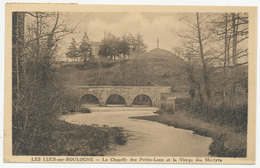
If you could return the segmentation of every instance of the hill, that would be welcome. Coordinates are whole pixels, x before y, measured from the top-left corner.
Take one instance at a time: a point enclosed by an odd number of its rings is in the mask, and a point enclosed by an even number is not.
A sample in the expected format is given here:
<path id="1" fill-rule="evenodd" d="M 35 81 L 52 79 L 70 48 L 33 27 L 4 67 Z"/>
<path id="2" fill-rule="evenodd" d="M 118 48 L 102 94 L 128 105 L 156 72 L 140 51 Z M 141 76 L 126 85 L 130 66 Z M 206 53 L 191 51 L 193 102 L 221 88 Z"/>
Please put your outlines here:
<path id="1" fill-rule="evenodd" d="M 88 65 L 84 68 L 77 68 L 77 66 L 63 66 L 60 68 L 64 75 L 64 79 L 65 85 L 117 85 L 127 86 L 125 85 L 133 86 L 137 85 L 140 86 L 153 85 L 166 86 L 170 86 L 176 91 L 187 91 L 188 87 L 187 74 L 185 68 L 186 65 L 184 61 L 169 51 L 162 49 L 157 48 L 149 51 L 144 54 L 132 56 L 132 59 L 126 61 L 122 61 L 109 66 L 107 65 L 102 65 L 101 63 L 91 64 Z"/>

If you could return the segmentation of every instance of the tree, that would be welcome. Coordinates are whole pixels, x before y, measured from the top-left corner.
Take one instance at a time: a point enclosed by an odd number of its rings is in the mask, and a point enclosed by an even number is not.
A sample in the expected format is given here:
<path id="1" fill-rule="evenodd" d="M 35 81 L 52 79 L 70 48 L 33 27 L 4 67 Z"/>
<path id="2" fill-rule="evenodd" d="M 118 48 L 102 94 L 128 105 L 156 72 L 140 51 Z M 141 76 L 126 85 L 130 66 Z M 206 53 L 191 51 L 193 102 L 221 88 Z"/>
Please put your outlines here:
<path id="1" fill-rule="evenodd" d="M 118 51 L 119 49 L 118 53 L 122 55 L 123 55 L 124 59 L 125 58 L 130 55 L 130 46 L 127 36 L 122 36 L 119 42 L 118 47 Z"/>
<path id="2" fill-rule="evenodd" d="M 127 38 L 129 42 L 130 48 L 133 54 L 134 52 L 135 54 L 138 53 L 138 54 L 143 53 L 146 51 L 147 47 L 144 43 L 143 38 L 143 36 L 139 33 L 138 33 L 134 35 L 133 34 L 129 34 Z"/>
<path id="3" fill-rule="evenodd" d="M 140 54 L 145 52 L 147 47 L 145 44 L 144 44 L 142 35 L 139 33 L 134 36 L 133 34 L 125 35 L 121 36 L 123 37 L 117 37 L 110 33 L 102 40 L 102 43 L 100 47 L 99 54 L 100 56 L 112 59 L 112 60 L 129 57 L 132 54 Z"/>
<path id="4" fill-rule="evenodd" d="M 99 55 L 105 58 L 110 57 L 112 52 L 112 50 L 111 52 L 112 48 L 111 45 L 107 39 L 103 39 L 102 42 L 101 46 L 100 44 Z"/>
<path id="5" fill-rule="evenodd" d="M 217 53 L 215 60 L 218 59 L 220 63 L 220 69 L 223 73 L 222 85 L 223 98 L 224 102 L 228 95 L 231 96 L 235 93 L 236 85 L 240 83 L 241 78 L 240 74 L 245 74 L 248 68 L 247 67 L 248 47 L 247 43 L 248 35 L 248 13 L 224 13 L 226 14 L 221 14 L 214 18 L 211 29 L 212 33 L 216 35 L 216 41 L 220 42 L 219 48 L 221 48 Z M 242 66 L 246 68 L 237 68 Z M 247 75 L 244 76 L 247 78 Z"/>
<path id="6" fill-rule="evenodd" d="M 124 57 L 127 55 L 129 55 L 129 49 L 130 51 L 129 44 L 125 37 L 121 39 L 122 38 L 117 37 L 110 33 L 102 40 L 102 43 L 100 47 L 99 54 L 99 55 L 103 57 L 112 59 L 113 60 L 118 59 L 122 56 Z"/>
<path id="7" fill-rule="evenodd" d="M 198 11 L 196 15 L 197 17 L 197 22 L 196 29 L 197 27 L 198 37 L 197 35 L 200 51 L 200 55 L 202 66 L 203 73 L 203 77 L 205 85 L 206 92 L 207 94 L 207 98 L 210 99 L 211 97 L 211 93 L 209 83 L 209 75 L 207 69 L 207 65 L 205 61 L 205 57 L 203 47 L 204 47 L 202 41 L 201 32 L 199 15 Z"/>
<path id="8" fill-rule="evenodd" d="M 75 62 L 75 59 L 79 57 L 79 49 L 77 47 L 77 43 L 73 37 L 72 40 L 72 41 L 68 49 L 68 52 L 66 52 L 67 57 L 68 57 L 74 60 Z"/>
<path id="9" fill-rule="evenodd" d="M 23 51 L 24 45 L 24 27 L 25 13 L 21 12 L 13 12 L 12 16 L 13 20 L 12 25 L 13 26 L 12 33 L 12 81 L 12 95 L 13 99 L 12 103 L 13 109 L 13 116 L 17 116 L 17 114 L 19 114 L 20 106 L 21 84 L 23 79 L 21 76 L 23 70 L 21 65 L 20 67 L 23 57 L 24 53 L 23 55 L 24 49 Z"/>
<path id="10" fill-rule="evenodd" d="M 92 52 L 91 43 L 87 35 L 87 33 L 85 33 L 82 39 L 81 43 L 79 47 L 79 51 L 80 55 L 83 59 L 84 60 L 84 64 L 88 63 L 87 62 L 87 61 L 91 61 L 93 58 Z"/>
<path id="11" fill-rule="evenodd" d="M 192 98 L 198 98 L 202 104 L 209 105 L 209 103 L 215 104 L 211 101 L 216 101 L 218 93 L 222 95 L 222 103 L 226 103 L 227 95 L 231 101 L 237 92 L 237 86 L 242 87 L 246 89 L 247 85 L 247 75 L 248 65 L 247 67 L 248 47 L 247 41 L 248 35 L 248 13 L 217 13 L 213 14 L 209 13 L 197 13 L 195 14 L 187 14 L 183 15 L 181 20 L 186 26 L 185 32 L 182 32 L 181 36 L 183 43 L 183 47 L 175 50 L 176 54 L 180 54 L 180 57 L 184 57 L 187 62 L 187 66 L 188 78 L 191 84 L 190 93 Z"/>
<path id="12" fill-rule="evenodd" d="M 141 53 L 145 52 L 147 48 L 148 47 L 144 44 L 143 37 L 139 32 L 138 35 L 137 33 L 135 38 L 136 44 L 136 49 L 135 50 L 138 54 Z"/>
<path id="13" fill-rule="evenodd" d="M 102 43 L 100 47 L 99 54 L 101 56 L 107 58 L 113 59 L 114 55 L 116 51 L 115 50 L 115 46 L 117 39 L 115 36 L 110 33 L 102 40 Z"/>
<path id="14" fill-rule="evenodd" d="M 209 61 L 214 54 L 214 50 L 211 47 L 212 39 L 212 35 L 208 29 L 208 20 L 210 16 L 209 14 L 203 14 L 198 13 L 194 14 L 187 14 L 181 19 L 187 27 L 186 31 L 180 35 L 183 41 L 183 48 L 181 52 L 184 56 L 179 57 L 185 57 L 188 62 L 190 66 L 200 67 L 200 69 L 195 69 L 191 67 L 188 72 L 193 77 L 196 73 L 197 79 L 199 73 L 200 80 L 195 82 L 190 80 L 192 86 L 191 91 L 192 93 L 196 87 L 196 89 L 200 98 L 201 103 L 203 107 L 206 102 L 211 99 L 210 76 L 210 72 L 208 68 Z M 175 51 L 179 53 L 180 48 Z M 188 79 L 194 79 L 191 77 Z"/>
<path id="15" fill-rule="evenodd" d="M 13 85 L 13 94 L 12 129 L 13 154 L 32 154 L 40 148 L 37 141 L 42 141 L 44 136 L 50 133 L 53 122 L 57 119 L 54 114 L 58 111 L 60 103 L 58 94 L 60 94 L 56 81 L 58 77 L 53 71 L 51 64 L 55 58 L 58 48 L 59 41 L 66 35 L 72 33 L 74 29 L 69 29 L 65 24 L 59 23 L 59 13 L 37 12 L 13 12 L 13 39 L 12 37 L 13 50 L 12 57 L 13 65 L 12 69 L 14 73 L 12 77 Z"/>

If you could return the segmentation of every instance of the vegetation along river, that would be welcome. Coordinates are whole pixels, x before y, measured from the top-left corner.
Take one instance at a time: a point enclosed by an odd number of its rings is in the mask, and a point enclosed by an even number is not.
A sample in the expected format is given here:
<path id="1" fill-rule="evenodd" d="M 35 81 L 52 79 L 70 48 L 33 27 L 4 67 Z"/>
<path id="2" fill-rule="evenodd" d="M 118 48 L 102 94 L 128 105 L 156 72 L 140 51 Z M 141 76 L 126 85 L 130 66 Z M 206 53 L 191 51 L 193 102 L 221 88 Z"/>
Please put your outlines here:
<path id="1" fill-rule="evenodd" d="M 128 118 L 134 116 L 142 116 L 157 115 L 152 112 L 157 111 L 157 108 L 151 107 L 91 107 L 91 113 L 77 113 L 70 115 L 63 116 L 62 119 L 70 123 L 82 125 L 89 125 L 96 124 L 100 126 L 105 125 L 112 127 L 122 127 L 126 131 L 129 136 L 126 145 L 118 146 L 117 145 L 116 150 L 110 151 L 106 154 L 112 156 L 188 156 L 197 156 L 195 157 L 204 156 L 209 156 L 209 146 L 213 140 L 210 138 L 193 134 L 193 132 L 189 130 L 179 129 L 172 126 L 168 126 L 157 122 L 142 120 Z"/>

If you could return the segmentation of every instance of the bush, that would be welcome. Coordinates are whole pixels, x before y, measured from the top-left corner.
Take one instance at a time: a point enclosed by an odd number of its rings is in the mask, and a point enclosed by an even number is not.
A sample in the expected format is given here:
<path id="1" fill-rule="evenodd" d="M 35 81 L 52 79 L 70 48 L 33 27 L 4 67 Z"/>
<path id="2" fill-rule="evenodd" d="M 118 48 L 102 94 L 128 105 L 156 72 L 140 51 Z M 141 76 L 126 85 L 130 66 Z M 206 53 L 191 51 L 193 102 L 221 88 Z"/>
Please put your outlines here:
<path id="1" fill-rule="evenodd" d="M 175 103 L 176 107 L 175 107 L 177 111 L 180 110 L 190 110 L 191 104 L 191 98 L 177 98 L 175 101 Z"/>
<path id="2" fill-rule="evenodd" d="M 248 111 L 248 107 L 247 102 L 239 103 L 235 103 L 235 101 L 222 102 L 214 101 L 213 100 L 209 102 L 203 107 L 200 103 L 193 104 L 193 109 L 191 110 L 197 114 L 201 114 L 199 116 L 210 122 L 216 122 L 222 125 L 230 125 L 236 127 L 236 132 L 242 132 L 240 131 L 246 132 L 247 128 Z"/>
<path id="3" fill-rule="evenodd" d="M 85 113 L 91 113 L 91 110 L 87 108 L 81 108 L 77 110 L 78 112 Z"/>
<path id="4" fill-rule="evenodd" d="M 113 127 L 111 128 L 115 130 L 112 132 L 112 136 L 113 134 L 115 144 L 119 145 L 123 145 L 126 144 L 127 140 L 127 138 L 123 132 L 123 128 L 119 127 Z"/>
<path id="5" fill-rule="evenodd" d="M 214 156 L 223 157 L 246 157 L 246 150 L 245 148 L 232 150 L 225 146 L 226 136 L 224 133 L 223 135 L 216 137 L 213 138 L 213 142 L 211 144 L 209 148 L 210 151 L 209 154 Z"/>
<path id="6" fill-rule="evenodd" d="M 107 127 L 98 127 L 81 125 L 81 126 L 68 123 L 61 121 L 57 120 L 52 122 L 51 128 L 44 130 L 39 134 L 35 136 L 30 135 L 30 132 L 27 132 L 27 140 L 20 145 L 19 149 L 15 155 L 44 155 L 55 156 L 59 155 L 72 156 L 102 156 L 115 144 L 122 145 L 126 143 L 127 138 L 123 132 L 122 128 L 115 127 L 111 128 Z"/>
<path id="7" fill-rule="evenodd" d="M 174 107 L 171 105 L 162 105 L 161 108 L 160 112 L 161 111 L 163 111 L 167 113 L 168 114 L 173 114 L 174 112 Z"/>
<path id="8" fill-rule="evenodd" d="M 209 154 L 211 155 L 215 155 L 220 157 L 224 155 L 225 155 L 225 154 L 227 150 L 226 146 L 224 145 L 225 139 L 225 135 L 220 135 L 222 136 L 216 137 L 213 138 L 213 142 L 211 143 L 209 148 L 210 150 Z"/>
<path id="9" fill-rule="evenodd" d="M 61 113 L 63 114 L 61 115 L 66 115 L 70 114 L 70 111 L 66 109 L 63 109 Z"/>

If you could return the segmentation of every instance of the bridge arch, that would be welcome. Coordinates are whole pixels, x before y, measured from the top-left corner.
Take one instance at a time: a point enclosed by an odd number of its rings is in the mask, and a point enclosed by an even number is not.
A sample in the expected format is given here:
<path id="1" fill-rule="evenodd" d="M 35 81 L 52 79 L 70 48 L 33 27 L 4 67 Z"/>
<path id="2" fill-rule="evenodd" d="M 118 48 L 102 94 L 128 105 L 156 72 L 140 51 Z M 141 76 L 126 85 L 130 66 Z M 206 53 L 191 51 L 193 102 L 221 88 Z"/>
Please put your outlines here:
<path id="1" fill-rule="evenodd" d="M 124 97 L 118 94 L 112 94 L 109 96 L 108 97 L 106 101 L 105 105 L 126 105 L 126 101 Z"/>
<path id="2" fill-rule="evenodd" d="M 152 106 L 153 104 L 151 97 L 145 94 L 140 94 L 136 96 L 135 96 L 132 102 L 132 105 L 141 105 L 148 106 Z"/>
<path id="3" fill-rule="evenodd" d="M 81 105 L 85 104 L 90 105 L 100 105 L 100 100 L 97 98 L 98 97 L 93 94 L 88 93 L 86 94 L 82 96 L 81 95 L 80 102 Z"/>

